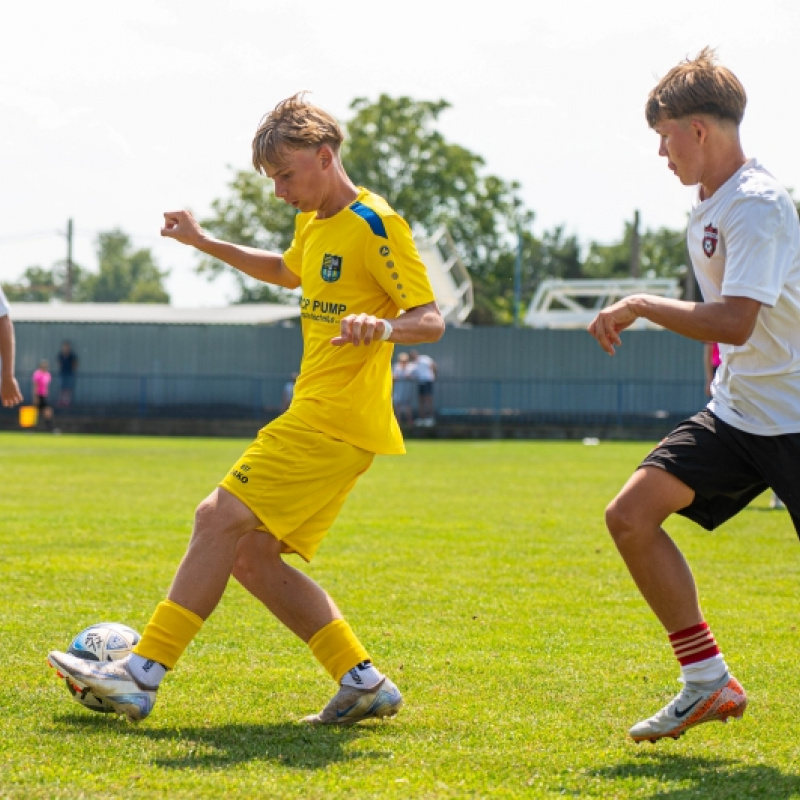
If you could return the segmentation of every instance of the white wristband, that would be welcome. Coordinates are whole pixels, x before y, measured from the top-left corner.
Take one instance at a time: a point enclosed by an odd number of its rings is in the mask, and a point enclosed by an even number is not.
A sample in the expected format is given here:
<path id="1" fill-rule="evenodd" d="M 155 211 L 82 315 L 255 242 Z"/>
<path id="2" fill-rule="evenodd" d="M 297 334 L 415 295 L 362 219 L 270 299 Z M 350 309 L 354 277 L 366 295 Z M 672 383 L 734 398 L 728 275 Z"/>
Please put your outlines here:
<path id="1" fill-rule="evenodd" d="M 388 320 L 382 319 L 382 322 L 384 327 L 383 332 L 380 337 L 380 340 L 385 341 L 389 339 L 393 332 L 393 328 L 391 324 Z"/>

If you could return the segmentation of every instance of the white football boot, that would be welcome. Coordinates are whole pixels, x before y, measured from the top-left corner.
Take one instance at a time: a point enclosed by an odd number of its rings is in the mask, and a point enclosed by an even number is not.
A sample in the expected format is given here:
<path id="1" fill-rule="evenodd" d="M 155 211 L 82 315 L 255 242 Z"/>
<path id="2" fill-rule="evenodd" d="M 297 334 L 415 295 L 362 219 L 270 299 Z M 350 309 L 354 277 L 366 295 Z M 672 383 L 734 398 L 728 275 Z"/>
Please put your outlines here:
<path id="1" fill-rule="evenodd" d="M 307 716 L 301 721 L 314 725 L 350 725 L 367 719 L 389 717 L 396 715 L 403 703 L 402 695 L 394 683 L 389 678 L 385 678 L 372 689 L 362 689 L 350 686 L 340 686 L 339 691 L 318 714 Z"/>
<path id="2" fill-rule="evenodd" d="M 635 742 L 647 741 L 654 742 L 664 737 L 678 738 L 688 729 L 700 724 L 716 720 L 726 723 L 729 717 L 740 718 L 744 713 L 747 703 L 746 693 L 737 680 L 727 672 L 720 680 L 709 685 L 687 683 L 682 690 L 672 701 L 653 716 L 634 725 L 628 732 Z"/>
<path id="3" fill-rule="evenodd" d="M 79 658 L 67 653 L 53 651 L 48 654 L 48 663 L 55 669 L 58 676 L 70 681 L 80 691 L 87 688 L 95 695 L 108 703 L 115 713 L 126 716 L 132 722 L 140 721 L 149 715 L 155 705 L 156 695 L 156 688 L 143 686 L 136 681 L 126 667 L 126 660 L 100 662 Z"/>

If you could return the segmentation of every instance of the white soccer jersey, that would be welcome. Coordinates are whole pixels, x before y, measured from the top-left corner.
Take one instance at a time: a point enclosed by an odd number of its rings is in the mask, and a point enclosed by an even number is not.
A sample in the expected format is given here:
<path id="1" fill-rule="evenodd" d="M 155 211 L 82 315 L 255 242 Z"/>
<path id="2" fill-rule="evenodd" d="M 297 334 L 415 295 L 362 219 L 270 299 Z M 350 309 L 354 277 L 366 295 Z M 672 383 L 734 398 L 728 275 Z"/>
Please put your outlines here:
<path id="1" fill-rule="evenodd" d="M 9 307 L 8 303 L 1 286 L 0 289 L 0 317 L 7 316 L 9 313 Z"/>
<path id="2" fill-rule="evenodd" d="M 753 298 L 762 304 L 752 335 L 743 346 L 720 344 L 721 364 L 716 373 L 708 408 L 722 420 L 741 430 L 760 435 L 775 435 L 800 432 L 800 223 L 793 201 L 782 185 L 755 160 L 751 159 L 706 201 L 697 200 L 690 216 L 688 231 L 688 247 L 699 285 L 706 301 L 718 303 L 724 295 Z"/>

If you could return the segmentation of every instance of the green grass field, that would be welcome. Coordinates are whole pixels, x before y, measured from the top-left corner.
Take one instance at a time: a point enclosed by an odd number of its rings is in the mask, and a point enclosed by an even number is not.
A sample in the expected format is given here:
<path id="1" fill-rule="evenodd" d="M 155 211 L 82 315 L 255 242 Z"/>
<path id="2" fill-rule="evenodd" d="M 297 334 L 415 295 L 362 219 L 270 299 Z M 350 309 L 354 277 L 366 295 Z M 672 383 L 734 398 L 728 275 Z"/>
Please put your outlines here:
<path id="1" fill-rule="evenodd" d="M 800 548 L 786 511 L 769 511 L 766 496 L 712 535 L 677 517 L 668 526 L 694 567 L 707 617 L 734 672 L 748 690 L 751 705 L 742 721 L 697 727 L 680 740 L 637 746 L 625 738 L 628 725 L 658 710 L 678 689 L 677 668 L 663 633 L 634 588 L 603 526 L 603 508 L 649 448 L 647 443 L 511 442 L 410 442 L 406 458 L 380 458 L 358 486 L 308 572 L 331 592 L 380 668 L 392 676 L 404 692 L 407 705 L 396 719 L 344 729 L 306 729 L 296 720 L 322 707 L 336 688 L 307 650 L 233 582 L 218 609 L 163 685 L 154 714 L 138 726 L 80 709 L 44 662 L 48 649 L 65 649 L 72 635 L 93 621 L 120 620 L 141 630 L 166 591 L 189 536 L 194 506 L 229 468 L 247 442 L 239 440 L 59 436 L 0 433 L 2 488 L 0 495 L 0 797 L 5 798 L 584 798 L 800 798 L 800 741 L 794 703 L 800 696 L 797 589 L 800 578 Z"/>

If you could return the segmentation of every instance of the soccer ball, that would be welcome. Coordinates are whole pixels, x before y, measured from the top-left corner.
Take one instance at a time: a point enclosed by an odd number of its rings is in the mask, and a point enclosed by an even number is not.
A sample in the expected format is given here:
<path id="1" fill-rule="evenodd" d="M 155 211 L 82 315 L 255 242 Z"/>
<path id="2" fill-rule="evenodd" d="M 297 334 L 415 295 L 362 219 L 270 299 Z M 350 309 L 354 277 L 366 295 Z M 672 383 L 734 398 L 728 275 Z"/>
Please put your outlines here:
<path id="1" fill-rule="evenodd" d="M 76 657 L 93 661 L 112 661 L 121 659 L 129 655 L 133 648 L 140 641 L 140 636 L 134 629 L 119 623 L 108 623 L 104 622 L 93 625 L 83 630 L 74 637 L 68 648 L 68 653 Z M 79 689 L 69 679 L 65 679 L 65 683 L 74 700 L 86 708 L 101 713 L 114 713 L 112 708 L 105 699 L 95 695 L 87 688 Z"/>

